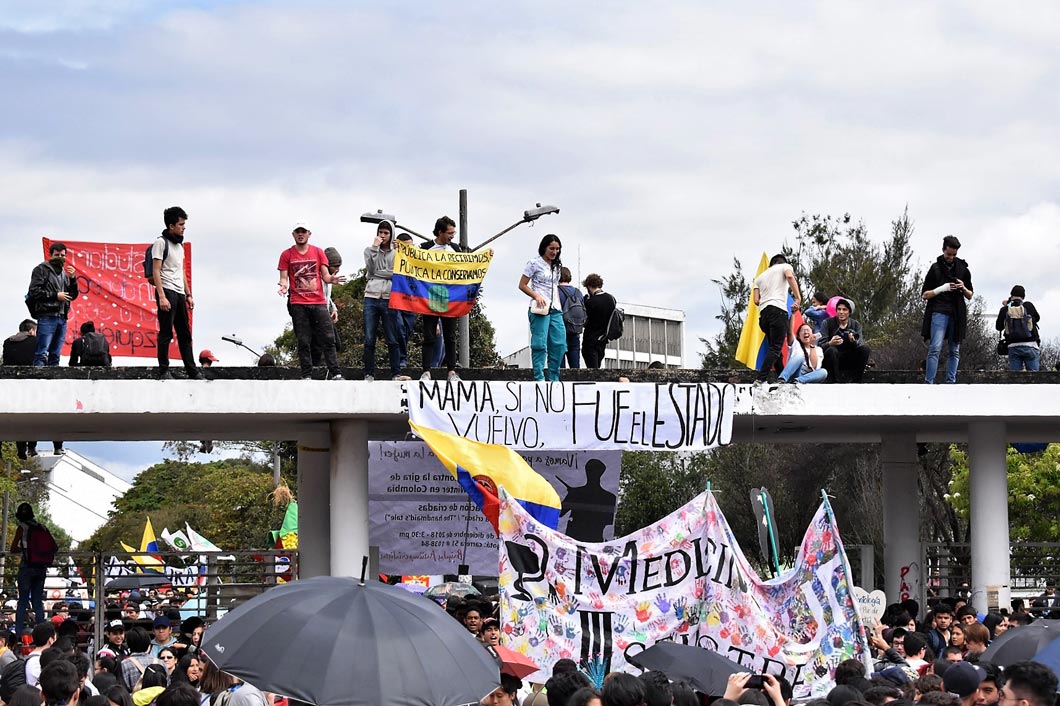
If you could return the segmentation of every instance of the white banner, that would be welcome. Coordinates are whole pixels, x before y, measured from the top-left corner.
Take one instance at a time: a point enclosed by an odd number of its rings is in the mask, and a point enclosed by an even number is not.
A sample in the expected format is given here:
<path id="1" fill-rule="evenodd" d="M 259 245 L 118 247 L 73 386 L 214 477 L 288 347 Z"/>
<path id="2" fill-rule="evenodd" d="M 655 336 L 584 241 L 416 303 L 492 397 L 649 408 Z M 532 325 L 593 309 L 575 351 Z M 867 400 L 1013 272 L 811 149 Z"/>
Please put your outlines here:
<path id="1" fill-rule="evenodd" d="M 564 382 L 461 381 L 456 383 L 423 381 L 408 386 L 410 420 L 417 424 L 486 443 L 500 444 L 518 450 L 555 449 L 700 450 L 729 444 L 736 391 L 732 384 L 688 383 L 632 384 L 620 383 Z"/>
<path id="2" fill-rule="evenodd" d="M 538 524 L 515 502 L 504 496 L 500 516 L 501 540 L 500 610 L 503 644 L 533 659 L 542 669 L 528 680 L 545 681 L 557 659 L 570 658 L 577 662 L 601 662 L 603 671 L 638 671 L 626 659 L 662 640 L 697 645 L 720 653 L 754 673 L 782 674 L 794 685 L 796 697 L 821 696 L 831 688 L 835 667 L 846 658 L 857 658 L 869 665 L 868 642 L 854 602 L 849 566 L 828 507 L 822 504 L 807 531 L 793 569 L 772 580 L 761 580 L 744 557 L 711 494 L 702 494 L 664 519 L 627 537 L 600 544 L 582 544 Z"/>
<path id="3" fill-rule="evenodd" d="M 465 491 L 423 442 L 369 442 L 369 488 L 370 544 L 379 547 L 380 569 L 383 573 L 426 574 L 455 573 L 459 564 L 467 563 L 472 574 L 496 575 L 498 568 L 498 538 L 482 513 L 469 499 Z M 605 541 L 613 538 L 622 453 L 617 451 L 523 451 L 520 455 L 555 487 L 562 501 L 559 530 L 584 541 Z"/>

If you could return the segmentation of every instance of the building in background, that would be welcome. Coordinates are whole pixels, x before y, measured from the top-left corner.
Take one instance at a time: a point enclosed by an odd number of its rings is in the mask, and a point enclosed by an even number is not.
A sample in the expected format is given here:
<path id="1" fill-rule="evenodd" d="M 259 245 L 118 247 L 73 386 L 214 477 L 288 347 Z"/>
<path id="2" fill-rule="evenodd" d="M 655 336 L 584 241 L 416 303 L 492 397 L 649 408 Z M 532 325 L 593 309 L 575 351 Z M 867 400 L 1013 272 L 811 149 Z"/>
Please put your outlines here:
<path id="1" fill-rule="evenodd" d="M 626 369 L 645 368 L 655 361 L 661 362 L 666 368 L 684 368 L 684 335 L 685 313 L 679 310 L 618 302 L 618 307 L 625 311 L 624 334 L 621 338 L 608 344 L 602 369 Z M 509 367 L 531 368 L 531 351 L 527 346 L 503 358 L 503 362 Z"/>
<path id="2" fill-rule="evenodd" d="M 46 483 L 48 492 L 47 512 L 55 523 L 70 535 L 78 543 L 85 540 L 107 521 L 109 512 L 114 509 L 114 501 L 131 488 L 130 484 L 90 460 L 68 449 L 62 456 L 43 453 L 36 458 L 42 470 L 34 482 Z"/>

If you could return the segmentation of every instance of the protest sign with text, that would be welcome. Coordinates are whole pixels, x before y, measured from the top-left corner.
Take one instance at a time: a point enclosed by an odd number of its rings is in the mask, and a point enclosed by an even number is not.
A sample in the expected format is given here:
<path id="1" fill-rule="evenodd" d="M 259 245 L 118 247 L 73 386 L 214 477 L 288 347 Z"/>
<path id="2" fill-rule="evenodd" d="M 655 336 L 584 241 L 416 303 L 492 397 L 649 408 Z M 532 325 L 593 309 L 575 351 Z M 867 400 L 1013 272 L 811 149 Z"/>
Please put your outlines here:
<path id="1" fill-rule="evenodd" d="M 411 422 L 485 443 L 501 444 L 514 449 L 551 449 L 700 450 L 729 444 L 736 393 L 732 384 L 682 383 L 637 384 L 573 382 L 460 381 L 453 384 L 423 381 L 409 386 L 409 411 Z"/>
<path id="2" fill-rule="evenodd" d="M 448 250 L 429 250 L 417 247 L 402 241 L 393 241 L 396 248 L 389 302 L 390 308 L 434 316 L 449 317 L 464 316 L 470 312 L 478 298 L 482 283 L 492 259 L 493 250 L 477 252 L 459 252 Z"/>
<path id="3" fill-rule="evenodd" d="M 796 696 L 821 696 L 831 688 L 834 670 L 841 661 L 855 657 L 870 667 L 867 639 L 853 598 L 851 573 L 829 505 L 823 503 L 808 528 L 793 568 L 770 580 L 760 579 L 745 557 L 712 495 L 705 492 L 657 523 L 625 537 L 597 544 L 580 543 L 538 523 L 506 494 L 502 494 L 501 529 L 500 615 L 505 645 L 535 661 L 542 669 L 527 679 L 542 682 L 559 659 L 568 658 L 576 662 L 601 660 L 603 671 L 636 671 L 627 660 L 657 642 L 667 640 L 711 649 L 755 673 L 783 674 L 794 687 Z"/>
<path id="4" fill-rule="evenodd" d="M 79 337 L 81 323 L 92 320 L 96 330 L 108 340 L 112 357 L 157 357 L 157 343 L 158 323 L 154 284 L 143 276 L 143 260 L 150 241 L 138 244 L 120 243 L 98 243 L 57 240 L 67 246 L 67 264 L 73 265 L 80 294 L 72 303 L 62 354 L 68 355 L 73 341 Z M 184 242 L 184 266 L 187 279 L 191 284 L 191 243 Z M 179 359 L 180 354 L 175 339 L 170 345 L 170 357 Z M 46 255 L 53 239 L 43 238 L 43 248 Z M 193 312 L 189 310 L 189 326 L 193 320 Z"/>
<path id="5" fill-rule="evenodd" d="M 468 498 L 466 492 L 438 460 L 428 446 L 421 442 L 380 442 L 369 442 L 369 492 L 370 544 L 379 548 L 380 570 L 386 573 L 407 573 L 442 574 L 454 572 L 459 564 L 468 564 L 473 574 L 495 575 L 498 567 L 498 539 L 488 521 Z M 613 538 L 622 453 L 617 451 L 574 451 L 538 452 L 525 451 L 520 454 L 537 471 L 555 487 L 562 501 L 559 530 L 588 541 L 607 540 Z"/>

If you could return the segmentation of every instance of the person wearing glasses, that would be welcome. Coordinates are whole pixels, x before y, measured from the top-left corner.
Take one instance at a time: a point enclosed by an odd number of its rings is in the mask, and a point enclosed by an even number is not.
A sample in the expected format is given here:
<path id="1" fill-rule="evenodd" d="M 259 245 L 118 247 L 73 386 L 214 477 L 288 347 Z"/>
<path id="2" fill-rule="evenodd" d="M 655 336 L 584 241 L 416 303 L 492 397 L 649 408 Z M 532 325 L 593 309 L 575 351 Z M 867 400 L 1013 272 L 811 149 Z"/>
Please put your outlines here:
<path id="1" fill-rule="evenodd" d="M 158 657 L 164 667 L 165 667 L 167 675 L 167 679 L 171 680 L 177 663 L 177 658 L 176 651 L 171 647 L 165 647 L 159 650 Z"/>
<path id="2" fill-rule="evenodd" d="M 1037 662 L 1026 661 L 1013 664 L 1004 668 L 1005 683 L 1000 692 L 998 706 L 1054 706 L 1058 685 L 1057 675 L 1049 668 Z"/>

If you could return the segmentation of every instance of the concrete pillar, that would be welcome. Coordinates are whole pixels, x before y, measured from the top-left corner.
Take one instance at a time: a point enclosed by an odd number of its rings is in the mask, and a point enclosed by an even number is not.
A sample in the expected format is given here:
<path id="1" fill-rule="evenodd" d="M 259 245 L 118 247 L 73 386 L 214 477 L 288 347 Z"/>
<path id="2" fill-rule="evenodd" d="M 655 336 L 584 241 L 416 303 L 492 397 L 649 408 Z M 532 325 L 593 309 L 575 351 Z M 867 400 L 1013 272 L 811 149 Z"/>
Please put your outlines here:
<path id="1" fill-rule="evenodd" d="M 298 473 L 299 531 L 299 577 L 304 578 L 330 575 L 330 528 L 329 475 L 331 452 L 330 436 L 326 427 L 322 427 L 320 432 L 301 434 L 297 440 L 298 448 L 297 468 Z"/>
<path id="2" fill-rule="evenodd" d="M 883 490 L 885 591 L 888 602 L 895 602 L 909 598 L 922 602 L 921 590 L 922 554 L 919 533 L 920 522 L 918 480 L 919 469 L 915 433 L 883 434 L 881 450 L 881 458 Z"/>
<path id="3" fill-rule="evenodd" d="M 331 515 L 331 576 L 360 576 L 363 558 L 369 555 L 368 455 L 367 422 L 355 420 L 338 420 L 331 423 L 331 443 L 330 488 L 333 511 Z"/>
<path id="4" fill-rule="evenodd" d="M 969 423 L 969 502 L 971 531 L 972 603 L 979 612 L 986 612 L 988 607 L 995 608 L 998 604 L 1008 607 L 1010 575 L 1007 468 L 1006 457 L 1006 430 L 1003 421 Z M 996 597 L 988 601 L 988 589 L 996 592 Z"/>

